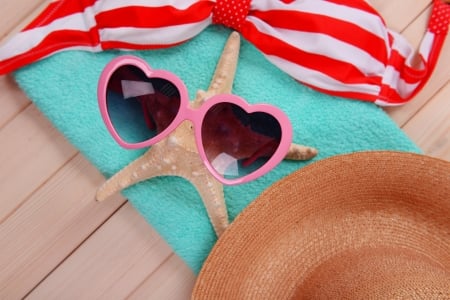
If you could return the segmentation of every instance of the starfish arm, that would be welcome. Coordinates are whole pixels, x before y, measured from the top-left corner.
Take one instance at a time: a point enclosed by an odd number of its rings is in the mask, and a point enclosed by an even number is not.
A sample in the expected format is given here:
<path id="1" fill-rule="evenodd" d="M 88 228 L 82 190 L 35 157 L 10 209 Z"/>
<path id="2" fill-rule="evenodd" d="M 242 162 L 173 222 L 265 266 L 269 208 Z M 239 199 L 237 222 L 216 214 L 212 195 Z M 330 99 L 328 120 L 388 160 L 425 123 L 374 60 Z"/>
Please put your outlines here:
<path id="1" fill-rule="evenodd" d="M 213 96 L 219 94 L 226 94 L 231 93 L 238 62 L 240 45 L 240 35 L 236 32 L 232 32 L 229 37 L 225 45 L 222 53 L 216 66 L 216 68 L 207 91 L 198 91 L 197 96 L 191 104 L 195 108 L 199 107 L 204 101 Z"/>
<path id="2" fill-rule="evenodd" d="M 196 188 L 205 206 L 208 216 L 218 238 L 225 230 L 229 224 L 228 214 L 224 196 L 222 184 L 213 177 L 205 167 L 202 167 L 206 170 L 198 170 L 192 173 L 192 175 L 187 178 Z"/>
<path id="3" fill-rule="evenodd" d="M 217 94 L 227 93 L 231 93 L 233 83 L 237 67 L 239 57 L 240 41 L 240 36 L 238 32 L 233 32 L 229 37 L 224 47 L 223 53 L 222 53 L 217 65 L 212 79 L 209 86 L 208 90 Z"/>
<path id="4" fill-rule="evenodd" d="M 106 181 L 97 191 L 96 199 L 101 202 L 110 196 L 136 183 L 152 178 L 160 176 L 176 176 L 189 177 L 188 172 L 204 166 L 199 157 L 192 131 L 190 127 L 187 123 L 182 125 L 174 132 L 166 138 L 151 147 L 148 151 L 125 167 Z"/>
<path id="5" fill-rule="evenodd" d="M 151 148 L 140 157 L 135 160 L 103 183 L 97 191 L 96 196 L 97 201 L 102 201 L 130 186 L 141 181 L 154 177 L 163 175 L 161 163 L 162 158 L 158 157 L 157 154 L 158 146 Z"/>
<path id="6" fill-rule="evenodd" d="M 101 201 L 129 186 L 141 181 L 160 176 L 179 176 L 185 178 L 195 186 L 202 199 L 214 229 L 218 236 L 225 230 L 228 225 L 228 215 L 221 183 L 216 180 L 209 172 L 196 152 L 188 151 L 183 147 L 173 145 L 170 147 L 166 147 L 167 143 L 164 141 L 154 146 L 143 155 L 131 163 L 108 180 L 100 187 L 97 193 L 97 200 Z"/>
<path id="7" fill-rule="evenodd" d="M 291 145 L 288 152 L 285 157 L 285 159 L 290 160 L 307 160 L 311 159 L 317 155 L 318 154 L 318 150 L 312 147 L 295 144 L 291 144 Z"/>
<path id="8" fill-rule="evenodd" d="M 173 144 L 170 148 L 166 147 L 161 147 L 165 151 L 160 153 L 161 156 L 159 166 L 160 166 L 158 176 L 163 175 L 177 176 L 182 177 L 189 181 L 196 189 L 202 199 L 211 223 L 217 235 L 220 236 L 229 224 L 227 208 L 225 202 L 222 184 L 213 177 L 196 151 L 189 151 L 184 143 L 180 146 Z M 176 135 L 168 142 L 175 143 L 173 139 L 177 139 Z M 180 139 L 180 132 L 177 130 L 178 140 Z M 158 163 L 152 160 L 151 164 Z"/>

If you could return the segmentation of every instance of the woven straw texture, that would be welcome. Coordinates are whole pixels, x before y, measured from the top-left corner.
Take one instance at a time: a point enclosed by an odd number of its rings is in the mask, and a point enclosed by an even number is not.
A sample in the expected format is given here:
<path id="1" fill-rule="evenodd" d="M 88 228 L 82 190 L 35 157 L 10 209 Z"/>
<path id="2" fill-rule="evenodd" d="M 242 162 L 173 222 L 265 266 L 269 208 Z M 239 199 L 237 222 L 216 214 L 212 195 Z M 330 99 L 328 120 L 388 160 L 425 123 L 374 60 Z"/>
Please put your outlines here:
<path id="1" fill-rule="evenodd" d="M 280 180 L 265 191 L 246 209 L 238 217 L 216 244 L 200 272 L 192 297 L 196 299 L 394 299 L 450 299 L 450 163 L 421 154 L 387 152 L 365 152 L 336 156 L 312 164 Z"/>

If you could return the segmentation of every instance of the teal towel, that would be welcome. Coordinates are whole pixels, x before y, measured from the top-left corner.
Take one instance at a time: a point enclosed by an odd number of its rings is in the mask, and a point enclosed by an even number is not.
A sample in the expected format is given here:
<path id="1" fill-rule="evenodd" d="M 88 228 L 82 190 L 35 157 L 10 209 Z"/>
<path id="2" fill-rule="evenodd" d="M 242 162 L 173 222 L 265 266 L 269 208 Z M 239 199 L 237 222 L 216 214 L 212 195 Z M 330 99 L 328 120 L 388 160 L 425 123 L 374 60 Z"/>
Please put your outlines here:
<path id="1" fill-rule="evenodd" d="M 339 154 L 368 150 L 393 150 L 421 152 L 380 108 L 371 103 L 336 98 L 312 90 L 300 84 L 268 62 L 251 44 L 243 41 L 233 92 L 251 103 L 267 102 L 276 105 L 287 113 L 294 127 L 294 142 L 315 147 L 320 153 L 313 161 Z M 145 150 L 126 150 L 116 144 L 105 128 L 97 105 L 96 90 L 99 76 L 104 66 L 113 58 L 125 52 L 111 51 L 96 54 L 79 51 L 72 51 L 57 54 L 16 72 L 15 77 L 21 87 L 38 107 L 68 139 L 74 145 L 108 178 L 142 154 Z M 216 240 L 215 235 L 201 200 L 194 187 L 186 180 L 176 177 L 160 177 L 140 183 L 125 190 L 123 194 L 172 247 L 175 252 L 197 273 L 202 264 Z M 192 100 L 198 89 L 207 89 L 217 62 L 230 31 L 220 26 L 212 26 L 195 38 L 182 45 L 168 49 L 136 52 L 131 53 L 143 58 L 154 68 L 168 70 L 178 75 L 187 85 Z M 286 161 L 266 175 L 251 183 L 223 188 L 231 220 L 266 188 L 276 181 L 311 162 L 298 162 Z"/>

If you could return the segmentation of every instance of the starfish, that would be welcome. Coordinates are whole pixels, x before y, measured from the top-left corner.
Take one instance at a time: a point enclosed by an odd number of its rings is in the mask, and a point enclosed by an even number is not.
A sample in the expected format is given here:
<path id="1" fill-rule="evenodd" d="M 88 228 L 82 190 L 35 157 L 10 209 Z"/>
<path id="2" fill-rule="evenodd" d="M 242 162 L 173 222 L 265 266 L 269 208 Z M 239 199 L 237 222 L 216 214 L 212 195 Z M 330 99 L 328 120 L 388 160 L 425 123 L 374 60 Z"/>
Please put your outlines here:
<path id="1" fill-rule="evenodd" d="M 160 176 L 180 176 L 191 182 L 196 188 L 204 204 L 210 220 L 217 236 L 221 235 L 229 224 L 227 209 L 225 202 L 222 184 L 213 177 L 207 169 L 199 155 L 196 145 L 191 121 L 184 121 L 167 137 L 158 143 L 150 147 L 148 151 L 107 180 L 97 191 L 96 200 L 102 201 L 125 188 L 141 181 Z M 209 87 L 206 91 L 199 90 L 194 100 L 189 103 L 192 108 L 198 108 L 208 99 L 216 94 L 231 93 L 238 60 L 240 44 L 240 37 L 237 32 L 233 32 L 227 41 L 218 63 Z M 310 147 L 292 144 L 285 158 L 293 160 L 309 160 L 317 154 L 317 150 Z"/>

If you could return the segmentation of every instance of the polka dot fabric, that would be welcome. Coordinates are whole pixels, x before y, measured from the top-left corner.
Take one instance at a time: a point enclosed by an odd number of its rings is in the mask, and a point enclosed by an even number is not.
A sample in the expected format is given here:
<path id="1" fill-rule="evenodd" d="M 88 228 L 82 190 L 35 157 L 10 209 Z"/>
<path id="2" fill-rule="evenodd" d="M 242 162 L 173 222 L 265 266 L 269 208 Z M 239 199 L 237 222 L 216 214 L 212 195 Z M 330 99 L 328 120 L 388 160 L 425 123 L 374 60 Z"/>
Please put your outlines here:
<path id="1" fill-rule="evenodd" d="M 446 3 L 439 1 L 435 1 L 435 5 L 433 7 L 432 16 L 430 19 L 429 29 L 432 33 L 437 34 L 445 34 L 447 33 L 450 22 L 450 3 Z"/>
<path id="2" fill-rule="evenodd" d="M 217 0 L 215 7 L 213 11 L 213 24 L 220 24 L 225 26 L 239 31 L 241 28 L 250 9 L 251 0 Z"/>

